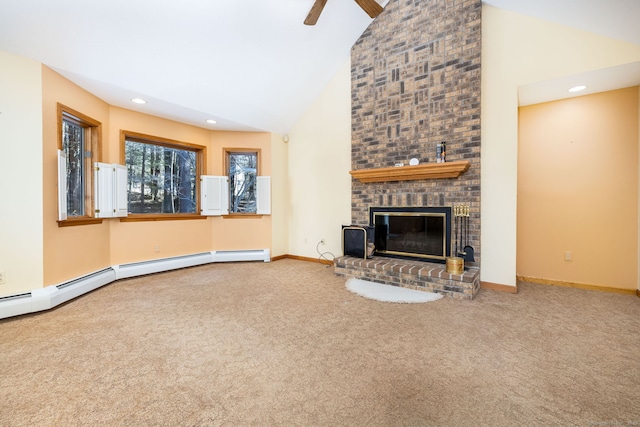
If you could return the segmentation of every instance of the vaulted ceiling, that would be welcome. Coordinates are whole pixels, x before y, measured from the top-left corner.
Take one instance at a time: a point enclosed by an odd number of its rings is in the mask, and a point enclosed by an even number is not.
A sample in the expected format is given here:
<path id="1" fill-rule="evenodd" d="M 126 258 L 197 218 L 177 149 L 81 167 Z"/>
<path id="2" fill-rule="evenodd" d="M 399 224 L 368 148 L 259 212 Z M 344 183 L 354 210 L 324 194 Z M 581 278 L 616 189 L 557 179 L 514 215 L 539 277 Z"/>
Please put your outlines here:
<path id="1" fill-rule="evenodd" d="M 255 130 L 286 133 L 318 95 L 339 68 L 348 60 L 351 46 L 373 20 L 352 0 L 329 0 L 316 26 L 307 26 L 302 23 L 315 0 L 135 0 L 88 1 L 84 0 L 0 0 L 0 50 L 36 60 L 55 70 L 110 104 L 212 129 L 237 130 Z M 487 4 L 630 42 L 640 45 L 640 31 L 637 22 L 640 11 L 639 0 L 487 0 Z M 135 97 L 144 98 L 148 103 L 140 107 L 129 101 Z M 217 120 L 215 125 L 206 124 L 207 119 Z M 385 6 L 388 0 L 378 0 Z"/>

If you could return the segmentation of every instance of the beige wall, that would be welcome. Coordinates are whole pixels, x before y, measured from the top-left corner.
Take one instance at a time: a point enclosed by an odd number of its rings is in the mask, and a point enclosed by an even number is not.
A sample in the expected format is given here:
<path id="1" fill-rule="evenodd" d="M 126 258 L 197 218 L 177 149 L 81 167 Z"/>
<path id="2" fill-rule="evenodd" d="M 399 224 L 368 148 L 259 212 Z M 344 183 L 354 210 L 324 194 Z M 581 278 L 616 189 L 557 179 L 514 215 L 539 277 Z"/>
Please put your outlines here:
<path id="1" fill-rule="evenodd" d="M 105 220 L 110 224 L 110 265 L 183 255 L 207 251 L 212 249 L 212 223 L 209 219 L 139 222 L 122 222 L 116 219 Z M 207 147 L 207 155 L 209 155 L 211 135 L 209 130 L 179 123 L 164 119 L 116 107 L 110 107 L 109 138 L 104 151 L 108 153 L 106 161 L 121 164 L 120 129 Z M 211 162 L 208 158 L 205 168 L 207 172 L 211 169 Z"/>
<path id="2" fill-rule="evenodd" d="M 272 164 L 271 174 L 272 180 L 272 236 L 271 240 L 272 244 L 272 257 L 285 255 L 289 253 L 288 240 L 289 242 L 289 214 L 288 210 L 289 200 L 288 169 L 289 169 L 288 154 L 288 142 L 283 141 L 284 136 L 279 134 L 271 134 L 271 142 Z"/>
<path id="3" fill-rule="evenodd" d="M 35 287 L 40 287 L 43 279 L 43 251 L 42 236 L 43 210 L 41 194 L 43 190 L 43 175 L 40 166 L 42 162 L 42 72 L 40 63 L 6 53 L 0 51 L 0 194 L 2 198 L 0 212 L 0 270 L 4 273 L 5 283 L 0 285 L 0 296 L 26 292 Z"/>
<path id="4" fill-rule="evenodd" d="M 320 239 L 325 239 L 326 245 L 318 247 L 321 252 L 329 252 L 337 256 L 342 254 L 341 243 L 341 225 L 350 223 L 350 200 L 351 178 L 349 174 L 351 158 L 351 105 L 350 100 L 351 86 L 350 61 L 346 61 L 313 104 L 290 131 L 288 144 L 289 156 L 289 206 L 288 215 L 290 219 L 289 230 L 289 253 L 294 255 L 315 258 L 319 257 L 316 247 Z M 331 255 L 327 254 L 326 258 L 331 259 Z"/>
<path id="5" fill-rule="evenodd" d="M 42 97 L 43 107 L 42 114 L 43 136 L 40 148 L 43 154 L 42 169 L 44 175 L 43 190 L 41 194 L 43 202 L 43 219 L 44 233 L 42 239 L 44 246 L 44 280 L 37 287 L 54 284 L 105 268 L 110 265 L 109 219 L 100 224 L 69 227 L 59 227 L 56 221 L 58 216 L 57 187 L 57 151 L 58 147 L 57 106 L 58 102 L 102 123 L 102 147 L 100 159 L 105 160 L 106 147 L 109 140 L 109 105 L 43 65 L 42 70 Z"/>
<path id="6" fill-rule="evenodd" d="M 211 218 L 213 229 L 213 244 L 212 249 L 219 250 L 256 249 L 271 248 L 272 215 L 265 215 L 251 218 L 227 217 L 215 217 Z M 218 175 L 223 174 L 224 156 L 223 158 L 224 148 L 257 148 L 261 150 L 260 159 L 260 176 L 271 176 L 272 170 L 271 135 L 267 133 L 227 132 L 213 132 L 211 140 L 211 149 L 208 155 L 211 168 L 207 172 L 212 175 Z"/>
<path id="7" fill-rule="evenodd" d="M 517 274 L 525 277 L 636 290 L 638 265 L 638 87 L 619 90 L 524 107 L 519 110 L 517 245 Z M 565 251 L 572 252 L 572 261 L 564 261 Z"/>
<path id="8" fill-rule="evenodd" d="M 482 94 L 481 197 L 481 238 L 482 256 L 481 277 L 482 281 L 514 286 L 516 278 L 516 230 L 517 190 L 518 86 L 633 62 L 640 61 L 640 46 L 630 44 L 484 5 L 483 10 Z"/>
<path id="9" fill-rule="evenodd" d="M 56 103 L 60 102 L 102 123 L 102 138 L 101 161 L 121 163 L 120 129 L 206 146 L 205 174 L 221 175 L 223 171 L 223 147 L 258 148 L 261 152 L 261 175 L 270 175 L 272 171 L 271 134 L 252 132 L 219 132 L 175 122 L 129 110 L 110 106 L 46 67 L 42 67 L 42 122 L 45 136 L 37 142 L 43 154 L 44 187 L 42 192 L 44 233 L 38 238 L 44 245 L 44 273 L 40 280 L 23 287 L 27 290 L 58 283 L 113 265 L 203 252 L 213 250 L 256 249 L 271 248 L 272 224 L 271 215 L 239 219 L 212 217 L 190 220 L 122 222 L 118 219 L 105 219 L 102 224 L 58 228 L 57 221 L 56 163 L 57 129 Z M 280 180 L 284 179 L 282 171 Z M 30 256 L 24 259 L 35 259 Z"/>

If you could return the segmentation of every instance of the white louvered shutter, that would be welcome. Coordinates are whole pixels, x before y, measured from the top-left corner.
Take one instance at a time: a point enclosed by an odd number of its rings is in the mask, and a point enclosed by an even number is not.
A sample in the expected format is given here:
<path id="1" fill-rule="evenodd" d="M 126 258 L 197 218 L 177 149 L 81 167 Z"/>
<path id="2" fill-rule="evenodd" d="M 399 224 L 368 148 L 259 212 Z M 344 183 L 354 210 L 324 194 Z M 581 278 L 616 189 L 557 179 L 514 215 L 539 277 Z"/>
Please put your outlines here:
<path id="1" fill-rule="evenodd" d="M 113 217 L 113 165 L 97 162 L 94 165 L 94 216 L 97 218 L 108 218 Z"/>
<path id="2" fill-rule="evenodd" d="M 114 164 L 114 217 L 126 217 L 128 214 L 128 205 L 127 182 L 127 169 L 125 165 Z"/>
<path id="3" fill-rule="evenodd" d="M 58 220 L 63 221 L 67 219 L 67 160 L 64 151 L 58 149 Z"/>
<path id="4" fill-rule="evenodd" d="M 257 176 L 257 194 L 256 198 L 257 210 L 256 214 L 261 214 L 266 215 L 271 214 L 271 199 L 270 176 Z"/>
<path id="5" fill-rule="evenodd" d="M 208 216 L 219 216 L 228 214 L 229 200 L 229 192 L 228 177 L 224 176 L 209 176 L 203 175 L 201 178 L 201 215 Z"/>

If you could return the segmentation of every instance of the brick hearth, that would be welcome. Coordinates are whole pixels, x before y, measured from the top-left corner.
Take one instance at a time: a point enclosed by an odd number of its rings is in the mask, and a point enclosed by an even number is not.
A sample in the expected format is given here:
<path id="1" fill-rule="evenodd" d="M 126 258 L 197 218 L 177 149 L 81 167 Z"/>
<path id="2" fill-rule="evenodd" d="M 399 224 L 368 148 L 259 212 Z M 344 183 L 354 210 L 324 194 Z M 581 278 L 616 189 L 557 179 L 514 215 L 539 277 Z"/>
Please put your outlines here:
<path id="1" fill-rule="evenodd" d="M 454 298 L 472 300 L 480 288 L 479 269 L 475 267 L 466 267 L 462 274 L 451 274 L 447 272 L 444 264 L 440 264 L 383 257 L 375 257 L 371 259 L 365 259 L 345 256 L 334 259 L 334 268 L 335 274 L 350 278 L 355 278 L 413 289 L 439 293 Z"/>

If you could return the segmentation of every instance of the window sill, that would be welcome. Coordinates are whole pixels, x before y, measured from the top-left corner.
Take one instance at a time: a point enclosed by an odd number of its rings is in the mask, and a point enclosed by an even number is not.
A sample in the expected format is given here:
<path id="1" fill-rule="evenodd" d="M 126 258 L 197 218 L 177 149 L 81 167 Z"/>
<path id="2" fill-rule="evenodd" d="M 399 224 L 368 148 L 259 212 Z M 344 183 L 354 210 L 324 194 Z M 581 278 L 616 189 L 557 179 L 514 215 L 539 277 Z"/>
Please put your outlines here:
<path id="1" fill-rule="evenodd" d="M 135 215 L 129 215 L 129 216 L 120 218 L 120 222 L 133 222 L 156 221 L 186 220 L 198 220 L 205 219 L 208 217 L 195 214 L 169 214 L 159 215 L 139 214 Z"/>
<path id="2" fill-rule="evenodd" d="M 228 219 L 237 219 L 244 218 L 242 219 L 251 218 L 262 218 L 263 214 L 247 213 L 232 213 L 234 214 L 230 214 L 222 215 L 223 218 Z"/>
<path id="3" fill-rule="evenodd" d="M 58 227 L 65 227 L 85 225 L 101 224 L 104 220 L 101 218 L 90 218 L 82 218 L 62 220 L 63 221 L 57 220 Z"/>

